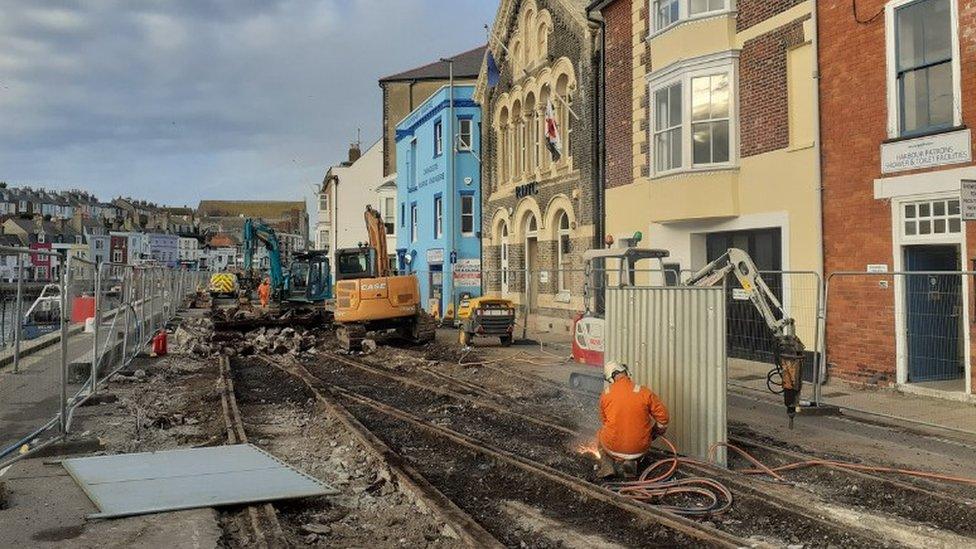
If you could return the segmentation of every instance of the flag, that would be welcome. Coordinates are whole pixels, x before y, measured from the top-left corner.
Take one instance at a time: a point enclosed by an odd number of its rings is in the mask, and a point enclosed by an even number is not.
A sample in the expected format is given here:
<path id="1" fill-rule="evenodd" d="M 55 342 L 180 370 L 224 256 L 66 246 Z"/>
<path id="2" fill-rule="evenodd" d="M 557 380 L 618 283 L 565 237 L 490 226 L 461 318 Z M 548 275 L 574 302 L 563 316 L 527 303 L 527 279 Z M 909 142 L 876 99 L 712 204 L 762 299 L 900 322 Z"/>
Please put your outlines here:
<path id="1" fill-rule="evenodd" d="M 553 161 L 557 161 L 561 158 L 562 146 L 559 131 L 558 121 L 557 121 L 554 107 L 550 99 L 547 103 L 545 114 L 545 132 L 547 147 L 552 157 Z"/>
<path id="2" fill-rule="evenodd" d="M 487 52 L 487 82 L 489 88 L 494 88 L 499 84 L 500 76 L 500 72 L 496 62 L 490 49 Z"/>

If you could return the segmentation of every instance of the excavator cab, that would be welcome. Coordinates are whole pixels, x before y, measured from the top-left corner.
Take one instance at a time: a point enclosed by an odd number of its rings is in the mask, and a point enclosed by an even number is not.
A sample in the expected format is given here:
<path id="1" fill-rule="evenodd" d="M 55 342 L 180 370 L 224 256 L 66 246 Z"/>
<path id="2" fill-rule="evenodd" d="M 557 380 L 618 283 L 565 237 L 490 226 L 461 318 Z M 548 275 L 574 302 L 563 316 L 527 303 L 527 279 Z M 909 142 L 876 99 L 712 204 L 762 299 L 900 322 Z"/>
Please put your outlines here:
<path id="1" fill-rule="evenodd" d="M 296 253 L 293 257 L 291 266 L 287 275 L 287 300 L 292 302 L 319 303 L 332 299 L 332 287 L 330 263 L 327 250 L 318 250 L 314 251 Z"/>
<path id="2" fill-rule="evenodd" d="M 338 281 L 347 280 L 352 280 L 364 278 L 374 278 L 379 276 L 379 266 L 377 260 L 377 254 L 375 249 L 367 246 L 361 246 L 357 248 L 348 248 L 337 250 L 336 258 L 337 260 L 337 269 L 336 276 Z"/>

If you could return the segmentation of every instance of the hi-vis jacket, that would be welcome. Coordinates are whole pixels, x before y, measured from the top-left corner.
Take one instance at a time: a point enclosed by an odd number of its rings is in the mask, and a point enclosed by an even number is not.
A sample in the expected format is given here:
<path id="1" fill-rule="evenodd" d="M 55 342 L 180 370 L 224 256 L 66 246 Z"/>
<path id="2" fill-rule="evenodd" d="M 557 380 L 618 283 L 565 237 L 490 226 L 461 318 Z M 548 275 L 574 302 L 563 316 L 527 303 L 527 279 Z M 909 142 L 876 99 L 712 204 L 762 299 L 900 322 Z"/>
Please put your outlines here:
<path id="1" fill-rule="evenodd" d="M 621 375 L 607 388 L 600 400 L 600 408 L 602 427 L 598 435 L 601 445 L 617 457 L 630 458 L 639 456 L 648 450 L 652 441 L 651 432 L 655 422 L 662 428 L 666 428 L 669 421 L 669 412 L 658 396 L 646 388 L 635 384 L 627 375 Z"/>

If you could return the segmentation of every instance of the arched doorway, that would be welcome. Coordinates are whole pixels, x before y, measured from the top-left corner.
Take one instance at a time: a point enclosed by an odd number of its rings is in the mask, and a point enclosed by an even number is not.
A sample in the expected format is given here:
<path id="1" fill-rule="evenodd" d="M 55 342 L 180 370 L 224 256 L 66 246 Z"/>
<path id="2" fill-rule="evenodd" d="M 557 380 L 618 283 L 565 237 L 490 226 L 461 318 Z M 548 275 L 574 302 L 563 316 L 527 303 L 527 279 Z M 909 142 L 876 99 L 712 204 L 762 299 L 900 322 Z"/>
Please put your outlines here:
<path id="1" fill-rule="evenodd" d="M 535 309 L 538 291 L 534 273 L 538 264 L 538 221 L 533 213 L 529 215 L 525 222 L 524 234 L 525 236 L 525 301 L 528 313 Z"/>
<path id="2" fill-rule="evenodd" d="M 500 263 L 501 273 L 501 294 L 504 296 L 509 293 L 509 233 L 507 223 L 503 223 L 501 230 L 501 259 Z"/>

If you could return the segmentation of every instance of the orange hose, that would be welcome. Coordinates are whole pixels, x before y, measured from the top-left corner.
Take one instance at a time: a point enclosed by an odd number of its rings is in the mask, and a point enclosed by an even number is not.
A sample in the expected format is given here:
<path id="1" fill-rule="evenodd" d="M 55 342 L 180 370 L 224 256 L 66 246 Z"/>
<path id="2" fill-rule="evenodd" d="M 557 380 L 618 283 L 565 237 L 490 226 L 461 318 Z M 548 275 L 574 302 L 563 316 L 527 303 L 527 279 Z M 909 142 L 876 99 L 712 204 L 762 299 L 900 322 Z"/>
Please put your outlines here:
<path id="1" fill-rule="evenodd" d="M 740 473 L 752 475 L 758 475 L 765 474 L 781 481 L 785 479 L 777 473 L 818 466 L 822 466 L 866 472 L 895 474 L 964 484 L 976 487 L 976 479 L 946 475 L 915 470 L 878 466 L 872 466 L 834 460 L 816 459 L 801 461 L 774 467 L 768 467 L 744 450 L 728 443 L 717 443 L 711 447 L 709 453 L 710 457 L 717 448 L 723 446 L 735 451 L 756 466 L 756 468 L 736 470 Z"/>

